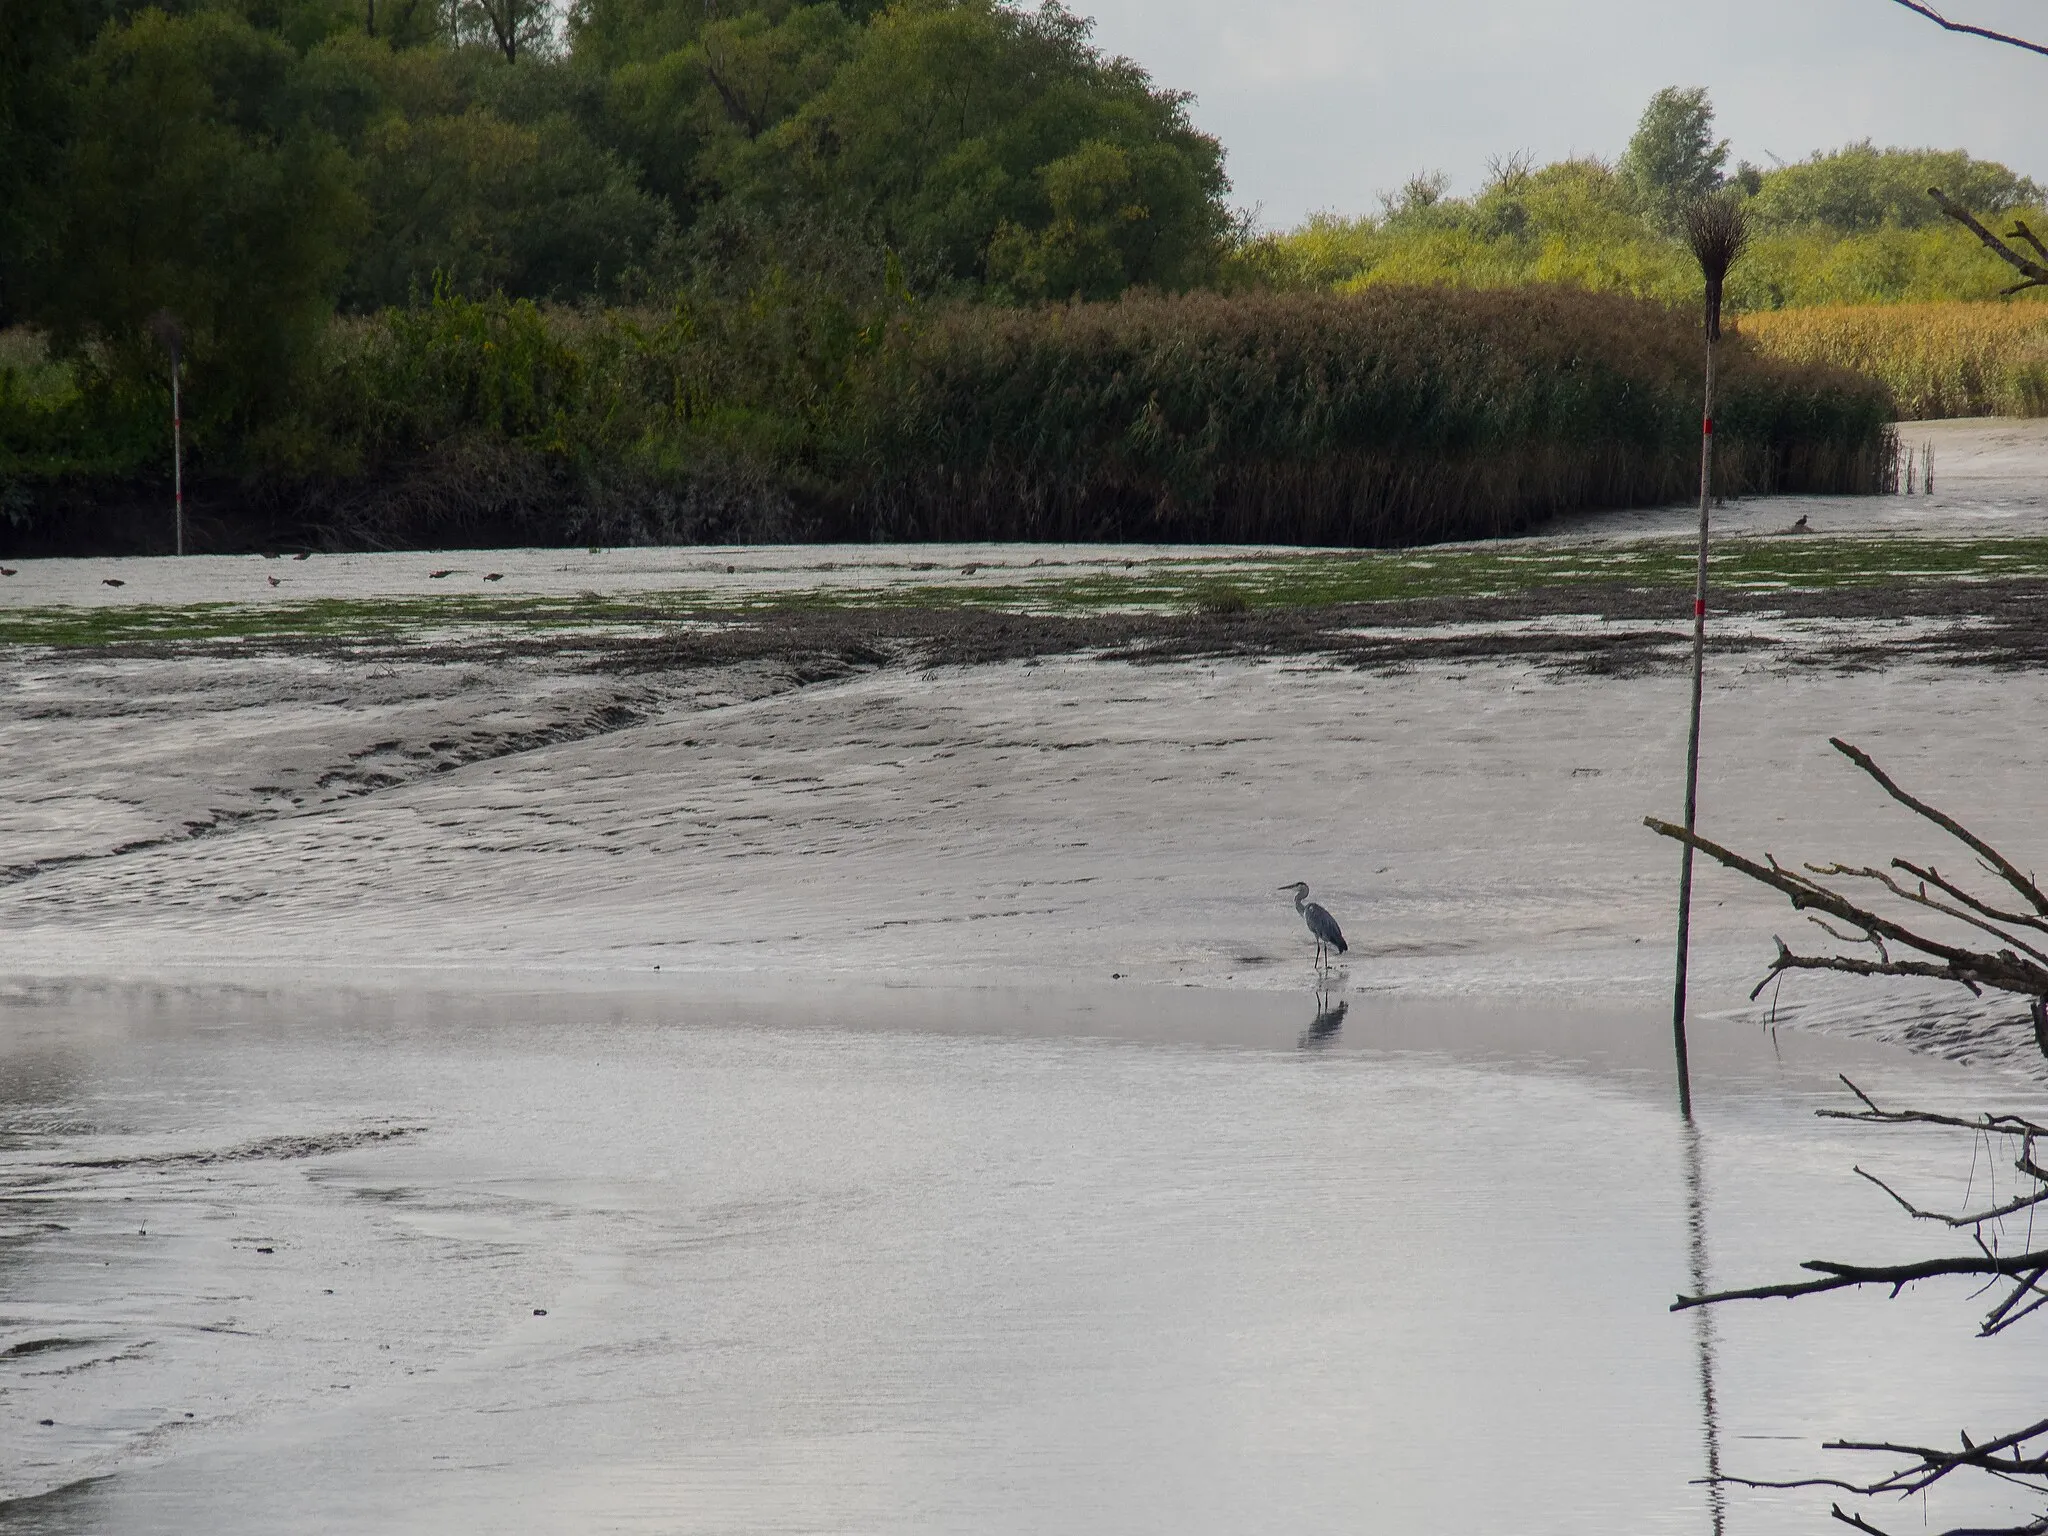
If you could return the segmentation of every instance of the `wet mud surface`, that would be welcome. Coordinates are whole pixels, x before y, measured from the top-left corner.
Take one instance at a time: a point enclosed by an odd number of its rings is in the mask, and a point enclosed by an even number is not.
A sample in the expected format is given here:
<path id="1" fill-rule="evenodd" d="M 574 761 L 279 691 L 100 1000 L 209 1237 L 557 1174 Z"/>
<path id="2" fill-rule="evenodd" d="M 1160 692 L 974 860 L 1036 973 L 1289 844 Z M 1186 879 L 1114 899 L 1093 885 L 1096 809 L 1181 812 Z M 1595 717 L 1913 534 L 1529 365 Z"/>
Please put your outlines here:
<path id="1" fill-rule="evenodd" d="M 1519 660 L 1588 673 L 1637 673 L 1679 663 L 1690 653 L 1689 590 L 1578 584 L 1506 595 L 1175 614 L 1141 613 L 1059 617 L 964 609 L 790 610 L 727 614 L 656 637 L 622 641 L 600 637 L 508 644 L 504 653 L 585 653 L 592 670 L 624 675 L 751 662 L 774 662 L 802 683 L 902 661 L 923 665 L 980 664 L 1076 654 L 1128 661 L 1315 657 L 1352 667 L 1397 667 L 1432 661 Z M 1913 659 L 1957 666 L 2028 668 L 2048 663 L 2048 582 L 2024 579 L 1998 582 L 1906 581 L 1817 590 L 1727 594 L 1710 604 L 1710 646 L 1718 653 L 1754 653 L 1786 665 L 1860 669 Z M 1755 625 L 1796 626 L 1777 635 Z"/>
<path id="2" fill-rule="evenodd" d="M 1353 1533 L 1365 1508 L 1389 1531 L 1489 1530 L 1508 1506 L 1526 1532 L 1689 1536 L 1709 1526 L 1706 1466 L 1764 1478 L 1847 1470 L 1818 1440 L 1873 1428 L 1938 1437 L 2033 1412 L 2045 1340 L 2025 1331 L 1989 1351 L 1960 1347 L 1979 1309 L 1959 1289 L 1925 1286 L 1892 1303 L 1726 1309 L 1706 1334 L 1665 1308 L 1679 1290 L 1780 1277 L 1809 1256 L 1907 1255 L 1938 1242 L 1853 1175 L 1858 1162 L 1937 1199 L 1969 1173 L 1967 1148 L 1814 1116 L 1845 1099 L 1838 1071 L 1891 1104 L 1976 1106 L 1987 1080 L 1900 1052 L 1703 1020 L 1694 1043 L 1701 1130 L 1688 1142 L 1672 1108 L 1659 1012 L 1408 1006 L 1370 995 L 1099 988 L 1022 992 L 829 986 L 478 997 L 452 975 L 393 994 L 318 988 L 45 987 L 0 995 L 0 1525 L 35 1536 L 616 1530 L 737 1536 L 807 1530 Z M 1791 1536 L 1826 1523 L 1827 1490 L 1729 1492 L 1728 1524 L 1750 1536 Z M 1936 1498 L 1935 1528 L 2010 1514 L 1995 1488 L 1988 1500 Z M 1999 1108 L 2028 1109 L 2039 1089 L 1994 1078 Z M 1574 1447 L 1628 1445 L 1593 1474 Z"/>

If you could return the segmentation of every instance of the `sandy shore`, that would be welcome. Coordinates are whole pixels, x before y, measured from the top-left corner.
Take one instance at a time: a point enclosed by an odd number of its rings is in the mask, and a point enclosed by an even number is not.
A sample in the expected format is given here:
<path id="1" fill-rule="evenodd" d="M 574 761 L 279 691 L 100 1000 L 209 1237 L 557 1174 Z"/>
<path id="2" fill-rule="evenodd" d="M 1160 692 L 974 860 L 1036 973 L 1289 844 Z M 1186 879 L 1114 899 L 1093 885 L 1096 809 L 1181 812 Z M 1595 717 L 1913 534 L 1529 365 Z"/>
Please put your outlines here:
<path id="1" fill-rule="evenodd" d="M 0 753 L 13 792 L 0 809 L 0 973 L 18 978 L 461 972 L 478 985 L 508 975 L 617 980 L 679 971 L 748 977 L 1293 987 L 1307 979 L 1307 941 L 1278 884 L 1303 878 L 1347 925 L 1346 985 L 1416 996 L 1651 998 L 1667 988 L 1674 854 L 1640 819 L 1677 810 L 1686 687 L 1676 651 L 1610 676 L 1482 655 L 1357 667 L 1313 655 L 1143 664 L 1055 654 L 963 667 L 897 657 L 820 669 L 764 655 L 620 671 L 573 656 L 214 649 L 198 654 L 23 649 L 7 670 Z M 1941 853 L 1825 745 L 1844 734 L 2024 857 L 2035 823 L 2041 682 L 2028 671 L 1920 663 L 1805 665 L 1786 648 L 1717 656 L 1710 681 L 1702 822 L 1715 835 L 1787 858 Z M 760 593 L 953 577 L 964 581 L 1248 557 L 1251 552 L 899 546 L 895 549 L 559 552 L 29 564 L 0 591 L 7 605 L 273 602 L 283 585 L 364 600 L 503 572 L 493 590 L 630 592 L 692 582 Z M 1936 496 L 1827 503 L 1825 517 L 1870 533 L 2047 530 L 2048 434 L 2034 423 L 1938 424 Z M 1703 1007 L 1737 1008 L 1790 914 L 1709 872 L 1695 963 Z M 1810 984 L 1787 998 L 1867 1021 L 1861 1001 Z M 1788 522 L 1805 503 L 1748 502 L 1737 512 L 1759 525 Z M 1618 520 L 1631 533 L 1682 533 L 1686 512 Z M 1883 1028 L 1928 1027 L 1919 1003 L 1891 998 Z"/>

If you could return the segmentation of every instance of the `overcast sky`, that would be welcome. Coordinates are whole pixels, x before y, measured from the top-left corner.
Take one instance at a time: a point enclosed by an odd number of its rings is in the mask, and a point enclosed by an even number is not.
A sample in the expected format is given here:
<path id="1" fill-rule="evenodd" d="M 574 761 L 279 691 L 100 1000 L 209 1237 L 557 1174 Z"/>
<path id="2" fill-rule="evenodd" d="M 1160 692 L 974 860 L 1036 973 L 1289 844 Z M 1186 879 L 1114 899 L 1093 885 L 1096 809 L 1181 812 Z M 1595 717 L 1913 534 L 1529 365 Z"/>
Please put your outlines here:
<path id="1" fill-rule="evenodd" d="M 1098 45 L 1138 60 L 1159 84 L 1194 91 L 1196 122 L 1223 140 L 1238 204 L 1259 206 L 1264 227 L 1283 228 L 1320 209 L 1358 213 L 1418 169 L 1441 168 L 1466 192 L 1483 176 L 1488 157 L 1524 149 L 1547 161 L 1573 152 L 1618 155 L 1651 93 L 1665 85 L 1706 85 L 1734 154 L 1766 165 L 1869 136 L 1881 145 L 1962 147 L 2048 182 L 2048 147 L 2040 107 L 2048 101 L 2048 59 L 1941 30 L 1888 0 L 1729 0 L 1721 5 L 1653 0 L 1069 0 L 1070 8 L 1096 18 Z M 1942 0 L 1950 17 L 2048 40 L 2048 0 Z"/>

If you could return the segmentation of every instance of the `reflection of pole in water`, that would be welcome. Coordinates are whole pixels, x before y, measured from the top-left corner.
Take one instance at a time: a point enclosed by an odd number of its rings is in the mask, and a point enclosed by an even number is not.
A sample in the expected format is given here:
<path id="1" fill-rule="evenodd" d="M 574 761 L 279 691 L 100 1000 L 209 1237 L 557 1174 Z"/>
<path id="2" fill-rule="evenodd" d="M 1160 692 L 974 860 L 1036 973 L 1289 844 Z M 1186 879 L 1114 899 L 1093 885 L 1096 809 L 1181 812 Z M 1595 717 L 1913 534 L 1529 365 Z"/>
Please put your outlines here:
<path id="1" fill-rule="evenodd" d="M 1713 1536 L 1724 1536 L 1726 1517 L 1725 1491 L 1720 1481 L 1719 1430 L 1714 1371 L 1714 1324 L 1710 1307 L 1692 1308 L 1696 1340 L 1709 1512 Z M 1697 1124 L 1688 1118 L 1683 1125 L 1688 1207 L 1689 1260 L 1693 1295 L 1705 1295 L 1709 1289 L 1701 1138 Z"/>

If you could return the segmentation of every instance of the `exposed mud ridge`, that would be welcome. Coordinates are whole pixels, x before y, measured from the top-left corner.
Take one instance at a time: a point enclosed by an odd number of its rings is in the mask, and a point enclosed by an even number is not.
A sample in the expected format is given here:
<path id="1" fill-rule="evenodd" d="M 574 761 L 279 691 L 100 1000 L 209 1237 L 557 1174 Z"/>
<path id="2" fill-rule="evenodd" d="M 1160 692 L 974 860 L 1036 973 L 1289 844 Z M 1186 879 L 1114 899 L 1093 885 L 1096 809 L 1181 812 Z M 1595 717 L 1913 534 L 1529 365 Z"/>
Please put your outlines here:
<path id="1" fill-rule="evenodd" d="M 1775 1007 L 1767 990 L 1760 1004 L 1737 1014 L 1763 1028 L 1781 1027 L 1852 1038 L 1903 1048 L 1963 1065 L 1992 1066 L 2030 1078 L 2048 1080 L 2048 1061 L 2044 1061 L 2022 1000 L 2001 993 L 1972 998 L 1959 988 L 1903 985 L 1891 988 L 1823 987 L 1806 997 L 1781 1000 Z"/>
<path id="2" fill-rule="evenodd" d="M 580 740 L 633 726 L 649 718 L 645 708 L 622 700 L 613 700 L 531 729 L 476 731 L 456 739 L 442 738 L 420 747 L 395 740 L 379 742 L 351 753 L 343 763 L 319 775 L 313 782 L 316 803 L 353 798 L 400 786 L 431 775 L 549 745 Z M 137 839 L 94 852 L 56 855 L 0 867 L 0 886 L 21 882 L 69 865 L 120 857 L 223 833 L 305 809 L 307 797 L 279 792 L 274 802 L 244 809 L 216 810 L 206 820 L 193 820 L 155 836 Z"/>
<path id="3" fill-rule="evenodd" d="M 427 1128 L 422 1125 L 363 1129 L 308 1136 L 292 1135 L 269 1137 L 228 1148 L 98 1159 L 65 1161 L 60 1167 L 105 1170 L 113 1169 L 201 1167 L 240 1162 L 295 1160 L 330 1155 L 423 1133 Z"/>
<path id="4" fill-rule="evenodd" d="M 1526 660 L 1571 673 L 1632 674 L 1682 663 L 1690 648 L 1689 590 L 1579 583 L 1498 596 L 1204 612 L 1052 616 L 962 608 L 793 608 L 722 615 L 727 622 L 641 639 L 594 637 L 511 643 L 508 649 L 589 650 L 593 670 L 630 675 L 775 658 L 815 679 L 891 662 L 967 665 L 1078 653 L 1138 662 L 1214 658 L 1319 657 L 1341 665 L 1391 669 L 1431 661 Z M 1913 659 L 1967 667 L 2034 668 L 2048 662 L 2048 582 L 2034 579 L 1988 582 L 1919 579 L 1815 590 L 1723 593 L 1712 601 L 1709 644 L 1717 654 L 1760 652 L 1776 663 L 1848 670 Z M 1793 626 L 1793 633 L 1769 634 L 1773 621 Z"/>
<path id="5" fill-rule="evenodd" d="M 39 1513 L 51 1516 L 65 1516 L 77 1512 L 100 1486 L 110 1481 L 113 1474 L 102 1473 L 79 1478 L 41 1492 L 13 1498 L 0 1498 L 0 1517 L 9 1520 L 17 1518 L 25 1519 Z"/>
<path id="6" fill-rule="evenodd" d="M 59 1336 L 33 1339 L 20 1342 L 0 1351 L 0 1361 L 13 1360 L 58 1350 L 72 1350 L 96 1347 L 105 1340 L 94 1338 L 74 1338 Z"/>

